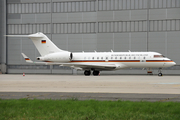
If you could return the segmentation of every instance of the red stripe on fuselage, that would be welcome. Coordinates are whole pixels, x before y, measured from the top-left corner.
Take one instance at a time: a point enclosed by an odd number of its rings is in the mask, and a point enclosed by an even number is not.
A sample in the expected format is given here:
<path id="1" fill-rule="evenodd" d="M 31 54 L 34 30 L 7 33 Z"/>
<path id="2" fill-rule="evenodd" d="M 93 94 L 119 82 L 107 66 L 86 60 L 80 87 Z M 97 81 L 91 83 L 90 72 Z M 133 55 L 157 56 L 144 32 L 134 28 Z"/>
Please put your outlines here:
<path id="1" fill-rule="evenodd" d="M 175 61 L 169 60 L 146 60 L 146 62 L 173 62 Z"/>
<path id="2" fill-rule="evenodd" d="M 136 62 L 140 62 L 140 60 L 108 60 L 108 61 L 105 61 L 105 60 L 73 60 L 73 61 L 69 61 L 73 63 L 75 63 L 75 62 L 135 62 L 136 63 Z M 171 60 L 145 60 L 145 62 L 175 62 Z M 53 62 L 53 61 L 44 61 L 44 62 Z M 27 60 L 30 60 L 30 59 L 27 59 Z M 25 59 L 26 60 L 26 59 Z M 144 63 L 144 62 L 143 62 Z"/>
<path id="3" fill-rule="evenodd" d="M 75 61 L 70 61 L 73 62 L 107 62 L 104 60 L 73 60 Z"/>
<path id="4" fill-rule="evenodd" d="M 52 61 L 43 61 L 46 62 L 54 62 Z"/>
<path id="5" fill-rule="evenodd" d="M 70 62 L 140 62 L 140 60 L 107 60 L 109 61 L 101 60 L 75 60 Z M 175 61 L 169 60 L 144 60 L 147 62 L 173 62 Z"/>
<path id="6" fill-rule="evenodd" d="M 109 61 L 101 60 L 75 60 L 70 62 L 140 62 L 140 60 L 107 60 Z"/>

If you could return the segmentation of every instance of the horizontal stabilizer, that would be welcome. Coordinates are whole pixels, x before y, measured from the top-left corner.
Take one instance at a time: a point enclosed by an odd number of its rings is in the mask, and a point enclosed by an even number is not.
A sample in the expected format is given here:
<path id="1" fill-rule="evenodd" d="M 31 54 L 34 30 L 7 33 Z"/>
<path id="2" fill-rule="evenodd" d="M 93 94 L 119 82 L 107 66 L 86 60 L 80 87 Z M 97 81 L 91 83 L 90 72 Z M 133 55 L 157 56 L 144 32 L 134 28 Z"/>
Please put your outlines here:
<path id="1" fill-rule="evenodd" d="M 21 53 L 25 60 L 25 61 L 29 63 L 33 63 L 33 61 L 23 53 Z"/>
<path id="2" fill-rule="evenodd" d="M 33 61 L 23 53 L 21 53 L 24 58 L 26 62 L 31 63 L 38 64 L 51 65 L 51 62 L 50 64 L 47 62 L 35 62 Z"/>
<path id="3" fill-rule="evenodd" d="M 40 34 L 31 34 L 29 35 L 6 35 L 4 36 L 11 37 L 22 37 L 35 38 L 40 38 L 44 36 Z"/>

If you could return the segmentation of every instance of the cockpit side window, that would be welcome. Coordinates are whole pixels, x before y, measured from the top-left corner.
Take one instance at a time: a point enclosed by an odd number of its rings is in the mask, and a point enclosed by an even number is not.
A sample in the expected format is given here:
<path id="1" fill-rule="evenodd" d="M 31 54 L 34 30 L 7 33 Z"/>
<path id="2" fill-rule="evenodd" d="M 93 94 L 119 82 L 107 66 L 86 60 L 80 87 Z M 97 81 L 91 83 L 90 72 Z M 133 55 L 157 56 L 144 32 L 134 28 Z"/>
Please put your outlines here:
<path id="1" fill-rule="evenodd" d="M 166 56 L 160 55 L 154 55 L 154 58 L 164 58 Z"/>

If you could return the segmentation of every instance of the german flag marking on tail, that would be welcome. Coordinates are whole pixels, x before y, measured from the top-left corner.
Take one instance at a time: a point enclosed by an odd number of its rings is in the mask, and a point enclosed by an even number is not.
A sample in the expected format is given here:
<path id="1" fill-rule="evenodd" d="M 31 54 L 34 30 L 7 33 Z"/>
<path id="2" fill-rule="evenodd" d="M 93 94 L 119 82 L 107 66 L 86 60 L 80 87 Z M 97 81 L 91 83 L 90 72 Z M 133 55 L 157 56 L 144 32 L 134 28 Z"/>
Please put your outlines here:
<path id="1" fill-rule="evenodd" d="M 41 40 L 41 43 L 44 44 L 46 43 L 46 40 Z"/>

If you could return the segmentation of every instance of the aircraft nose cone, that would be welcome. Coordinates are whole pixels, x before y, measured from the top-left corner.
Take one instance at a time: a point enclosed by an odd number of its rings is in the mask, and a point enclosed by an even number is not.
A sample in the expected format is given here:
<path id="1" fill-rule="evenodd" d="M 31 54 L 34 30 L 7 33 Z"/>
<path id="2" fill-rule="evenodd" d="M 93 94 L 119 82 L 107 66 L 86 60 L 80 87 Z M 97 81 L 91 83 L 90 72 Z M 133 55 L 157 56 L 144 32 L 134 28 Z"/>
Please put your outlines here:
<path id="1" fill-rule="evenodd" d="M 176 65 L 176 63 L 174 62 L 171 63 L 174 65 Z"/>
<path id="2" fill-rule="evenodd" d="M 165 63 L 164 64 L 165 67 L 170 67 L 175 65 L 177 64 L 173 61 Z"/>

